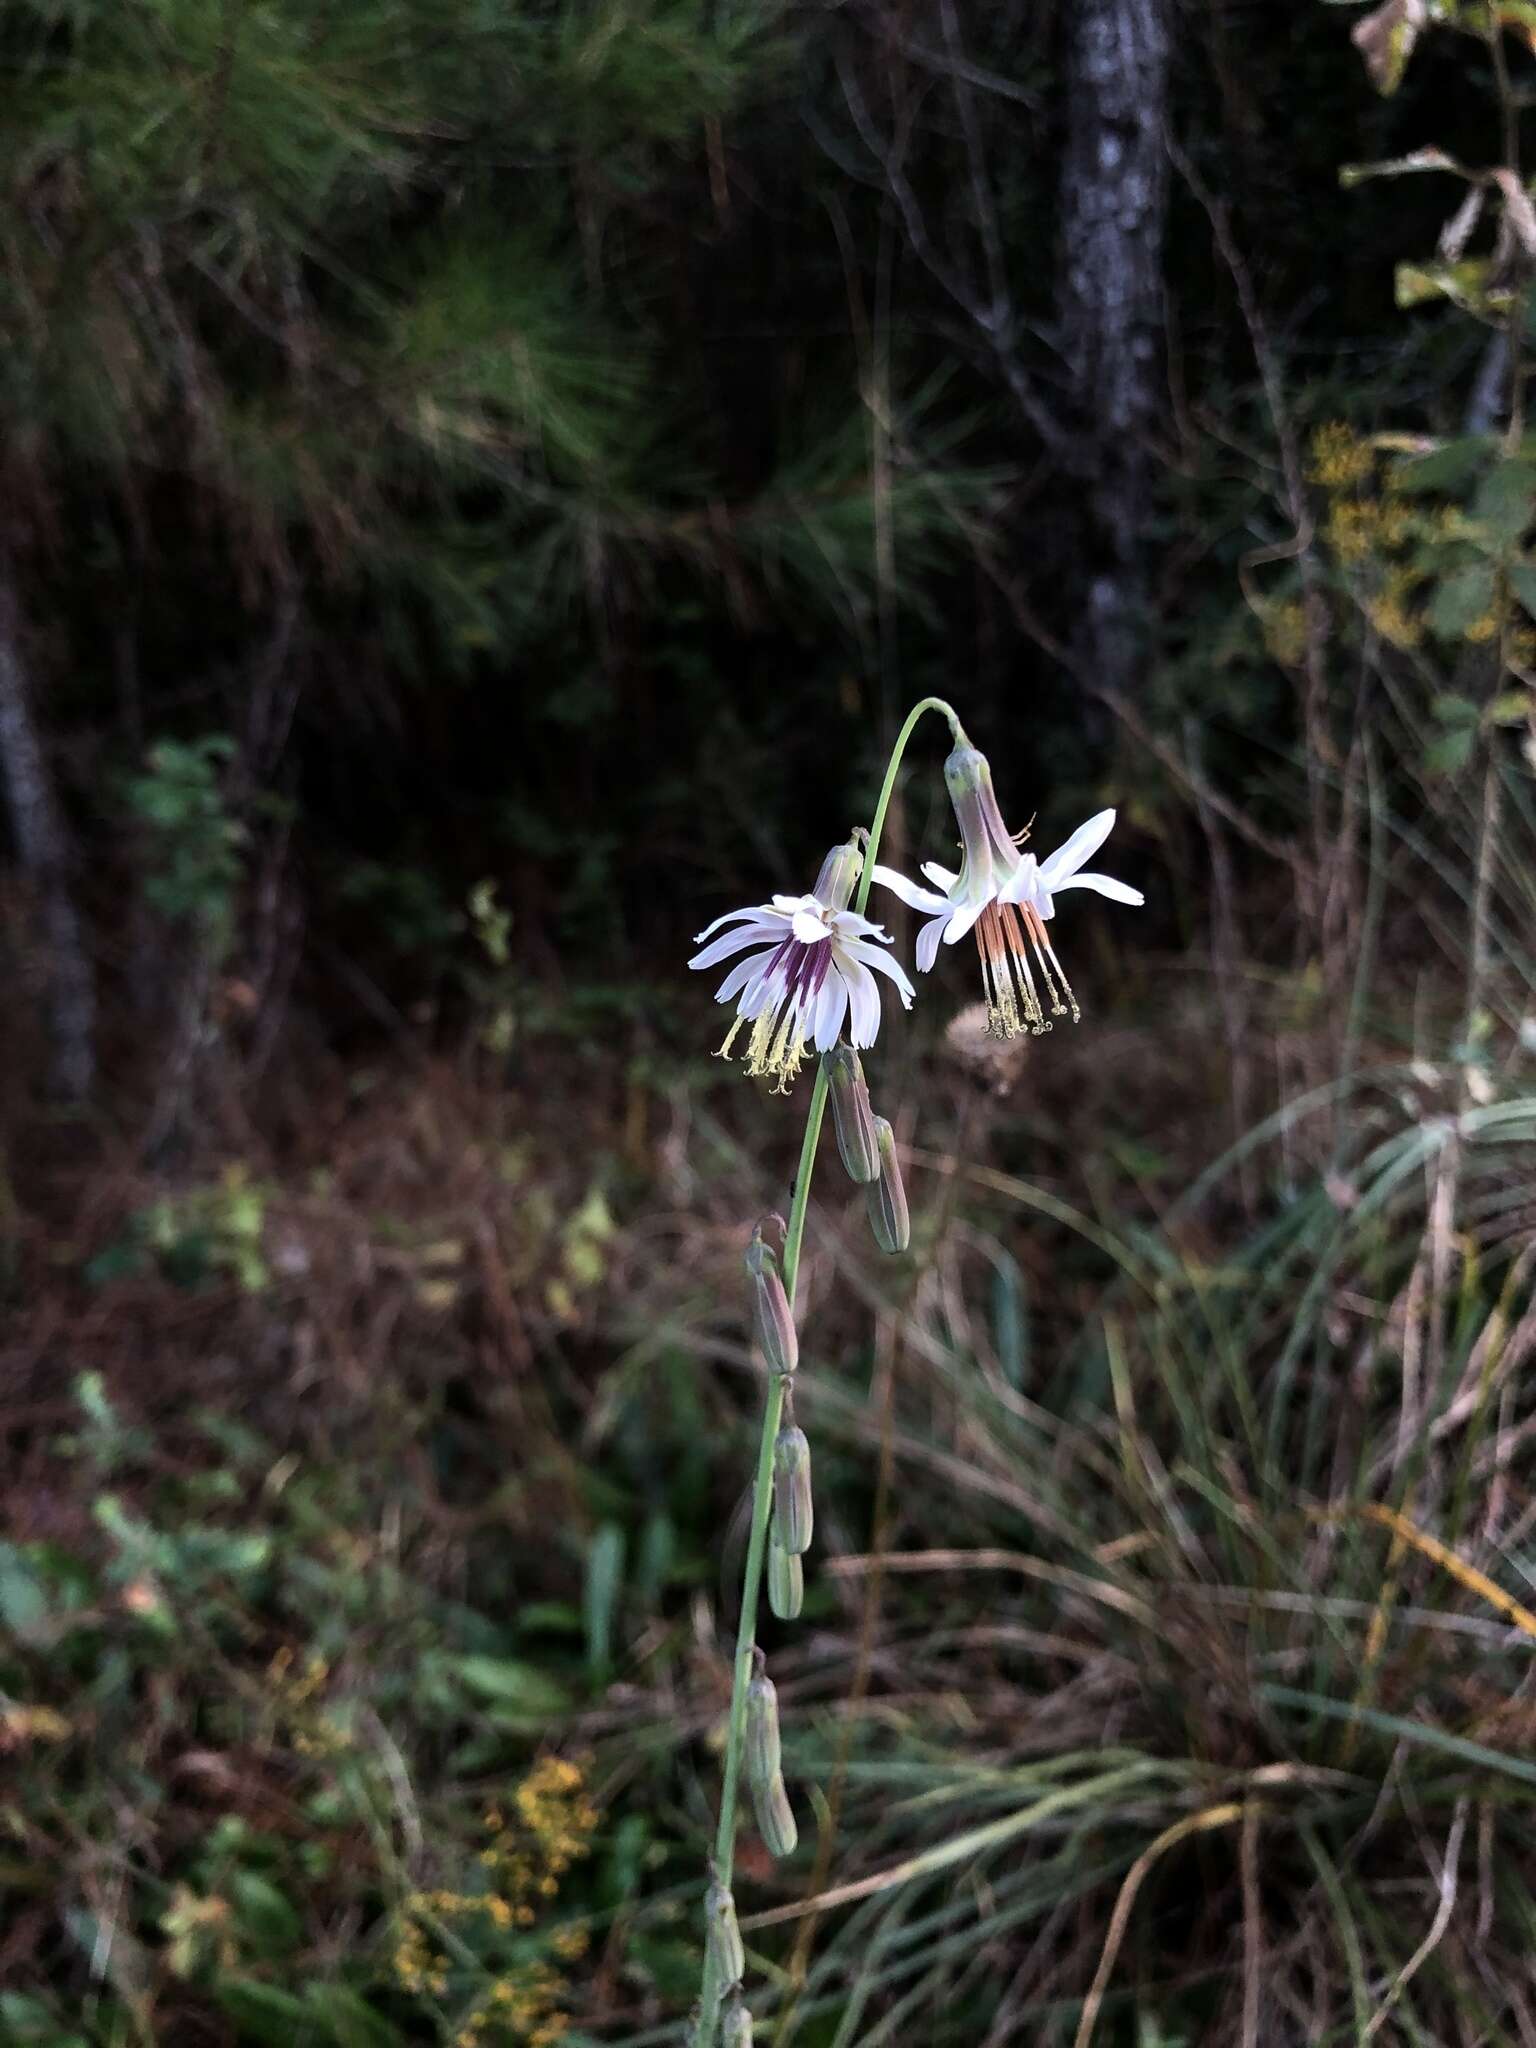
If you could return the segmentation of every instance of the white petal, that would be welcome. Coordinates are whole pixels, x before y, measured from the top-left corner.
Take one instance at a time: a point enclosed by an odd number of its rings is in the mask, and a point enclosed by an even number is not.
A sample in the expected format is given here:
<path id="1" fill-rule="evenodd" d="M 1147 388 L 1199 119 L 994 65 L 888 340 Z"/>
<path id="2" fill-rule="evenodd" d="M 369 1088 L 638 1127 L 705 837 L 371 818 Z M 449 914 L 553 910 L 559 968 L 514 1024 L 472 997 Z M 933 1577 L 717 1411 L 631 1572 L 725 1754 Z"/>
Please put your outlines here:
<path id="1" fill-rule="evenodd" d="M 755 1018 L 764 1010 L 774 1007 L 783 998 L 784 980 L 781 966 L 769 966 L 765 963 L 754 980 L 747 985 L 738 1006 L 738 1015 L 744 1018 Z"/>
<path id="2" fill-rule="evenodd" d="M 687 963 L 691 969 L 706 969 L 750 946 L 772 946 L 780 942 L 785 934 L 783 924 L 758 921 L 721 936 L 706 946 Z"/>
<path id="3" fill-rule="evenodd" d="M 733 965 L 715 993 L 715 1000 L 721 1003 L 728 1002 L 750 983 L 762 970 L 764 963 L 761 955 L 753 955 Z"/>
<path id="4" fill-rule="evenodd" d="M 871 972 L 858 959 L 848 958 L 842 963 L 841 970 L 847 985 L 849 998 L 849 1033 L 852 1044 L 857 1048 L 865 1048 L 873 1044 L 877 1035 L 880 1021 L 880 1004 L 878 987 Z"/>
<path id="5" fill-rule="evenodd" d="M 1016 904 L 1034 903 L 1041 890 L 1041 873 L 1038 861 L 1033 855 L 1026 855 L 1021 861 L 1017 869 L 1000 893 L 1000 901 Z"/>
<path id="6" fill-rule="evenodd" d="M 695 943 L 701 943 L 723 925 L 737 920 L 771 918 L 775 915 L 773 905 L 759 905 L 726 913 L 716 918 L 695 936 Z"/>
<path id="7" fill-rule="evenodd" d="M 825 941 L 829 936 L 828 928 L 821 919 L 803 908 L 794 914 L 791 927 L 795 938 L 805 945 L 812 945 Z"/>
<path id="8" fill-rule="evenodd" d="M 797 911 L 819 909 L 816 898 L 811 894 L 797 896 L 777 895 L 773 898 L 772 908 L 783 915 L 792 917 Z"/>
<path id="9" fill-rule="evenodd" d="M 931 971 L 936 958 L 941 937 L 948 919 L 945 913 L 928 921 L 918 934 L 915 950 L 916 965 L 924 973 Z"/>
<path id="10" fill-rule="evenodd" d="M 988 907 L 987 901 L 978 903 L 961 904 L 949 917 L 943 933 L 944 943 L 952 945 L 970 932 L 983 910 Z"/>
<path id="11" fill-rule="evenodd" d="M 815 1002 L 811 1035 L 818 1052 L 825 1052 L 837 1043 L 848 1005 L 847 987 L 841 975 L 835 971 L 829 973 L 826 981 Z"/>
<path id="12" fill-rule="evenodd" d="M 1105 841 L 1115 822 L 1117 812 L 1111 808 L 1096 814 L 1082 825 L 1057 849 L 1040 864 L 1042 881 L 1047 890 L 1055 888 L 1064 877 L 1076 872 L 1087 858 Z"/>
<path id="13" fill-rule="evenodd" d="M 1057 892 L 1072 888 L 1087 888 L 1111 900 L 1135 906 L 1144 905 L 1145 899 L 1141 892 L 1111 877 L 1095 873 L 1079 873 L 1056 883 Z"/>
<path id="14" fill-rule="evenodd" d="M 873 940 L 887 945 L 894 942 L 883 926 L 873 922 L 863 915 L 850 911 L 842 911 L 833 914 L 831 929 L 840 940 Z"/>
<path id="15" fill-rule="evenodd" d="M 883 974 L 894 983 L 900 994 L 904 1008 L 910 1008 L 915 991 L 906 973 L 895 959 L 861 942 L 857 941 L 840 950 L 851 955 L 869 968 Z"/>
<path id="16" fill-rule="evenodd" d="M 947 895 L 958 880 L 958 875 L 935 862 L 930 861 L 922 864 L 920 871 L 941 890 Z"/>
<path id="17" fill-rule="evenodd" d="M 931 913 L 947 907 L 947 899 L 935 896 L 931 891 L 925 890 L 895 870 L 877 864 L 873 870 L 873 879 L 890 890 L 912 908 Z"/>

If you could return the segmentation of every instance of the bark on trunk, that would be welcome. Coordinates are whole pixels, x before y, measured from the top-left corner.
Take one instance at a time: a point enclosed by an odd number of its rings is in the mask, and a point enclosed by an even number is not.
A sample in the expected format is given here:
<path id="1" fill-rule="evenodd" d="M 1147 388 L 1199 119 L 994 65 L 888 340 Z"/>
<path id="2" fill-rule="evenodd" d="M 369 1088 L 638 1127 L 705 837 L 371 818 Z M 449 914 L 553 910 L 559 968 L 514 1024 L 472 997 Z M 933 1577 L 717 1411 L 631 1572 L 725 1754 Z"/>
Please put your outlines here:
<path id="1" fill-rule="evenodd" d="M 0 761 L 19 862 L 34 891 L 41 918 L 46 954 L 51 1088 L 61 1099 L 82 1103 L 92 1091 L 95 1069 L 95 997 L 92 971 L 70 885 L 69 843 L 34 713 L 18 597 L 9 565 L 0 559 Z"/>
<path id="2" fill-rule="evenodd" d="M 1137 674 L 1145 599 L 1145 548 L 1151 477 L 1151 435 L 1160 403 L 1162 259 L 1167 183 L 1164 141 L 1170 46 L 1168 0 L 1074 0 L 1069 10 L 1069 124 L 1063 183 L 1059 330 L 1074 391 L 1073 458 L 1083 482 L 1086 586 L 1077 646 L 1088 675 L 1098 684 L 1123 693 Z"/>

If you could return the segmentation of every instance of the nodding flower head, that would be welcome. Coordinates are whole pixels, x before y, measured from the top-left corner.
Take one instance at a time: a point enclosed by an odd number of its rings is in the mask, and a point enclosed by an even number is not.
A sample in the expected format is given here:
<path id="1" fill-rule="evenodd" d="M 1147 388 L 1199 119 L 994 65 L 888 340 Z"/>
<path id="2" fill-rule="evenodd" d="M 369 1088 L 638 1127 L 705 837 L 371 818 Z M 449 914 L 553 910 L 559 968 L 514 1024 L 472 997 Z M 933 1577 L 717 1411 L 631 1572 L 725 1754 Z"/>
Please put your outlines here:
<path id="1" fill-rule="evenodd" d="M 989 762 L 980 751 L 962 742 L 949 754 L 943 773 L 961 833 L 962 859 L 953 897 L 954 904 L 981 911 L 1000 894 L 1016 873 L 1021 862 L 1020 845 L 1029 827 L 1015 837 L 1009 833 L 995 796 Z"/>
<path id="2" fill-rule="evenodd" d="M 811 1047 L 823 1052 L 835 1045 L 846 1021 L 849 1040 L 858 1049 L 874 1044 L 882 1012 L 876 972 L 894 982 L 904 1007 L 910 1007 L 914 990 L 905 972 L 882 948 L 892 943 L 882 928 L 846 906 L 863 863 L 857 835 L 827 855 L 814 893 L 799 897 L 775 896 L 771 902 L 725 914 L 697 934 L 703 948 L 688 962 L 692 969 L 705 970 L 734 955 L 743 954 L 716 990 L 716 1001 L 736 1004 L 736 1015 L 718 1052 L 727 1058 L 743 1025 L 751 1024 L 745 1063 L 749 1074 L 772 1076 L 785 1093 Z M 711 935 L 727 924 L 737 928 L 711 940 Z"/>
<path id="3" fill-rule="evenodd" d="M 1140 906 L 1142 894 L 1109 876 L 1078 871 L 1109 834 L 1117 815 L 1112 809 L 1098 812 L 1043 861 L 1020 850 L 1026 832 L 1009 836 L 997 806 L 986 761 L 972 749 L 961 746 L 950 757 L 945 773 L 961 830 L 963 853 L 958 875 L 930 861 L 920 870 L 933 886 L 926 889 L 889 868 L 877 865 L 872 876 L 927 919 L 917 939 L 916 960 L 921 972 L 932 969 L 940 941 L 951 945 L 974 928 L 981 963 L 990 1034 L 1002 1040 L 1050 1029 L 1052 1018 L 1081 1014 L 1046 927 L 1055 914 L 1054 896 L 1069 888 L 1088 888 L 1115 901 Z"/>

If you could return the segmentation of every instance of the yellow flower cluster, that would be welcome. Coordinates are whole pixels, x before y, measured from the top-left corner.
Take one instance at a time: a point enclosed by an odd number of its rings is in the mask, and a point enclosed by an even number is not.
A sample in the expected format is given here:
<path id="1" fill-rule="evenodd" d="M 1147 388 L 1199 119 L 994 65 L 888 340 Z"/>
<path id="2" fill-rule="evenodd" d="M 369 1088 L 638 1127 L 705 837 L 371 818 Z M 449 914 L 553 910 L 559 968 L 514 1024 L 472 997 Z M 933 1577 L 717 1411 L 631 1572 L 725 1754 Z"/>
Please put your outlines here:
<path id="1" fill-rule="evenodd" d="M 599 1815 L 586 1792 L 583 1765 L 550 1755 L 540 1760 L 513 1791 L 508 1810 L 492 1805 L 481 1818 L 489 1840 L 477 1859 L 486 1874 L 487 1889 L 473 1893 L 443 1888 L 413 1892 L 406 1900 L 391 1967 L 397 1984 L 410 1995 L 445 1998 L 450 1985 L 450 1957 L 442 1939 L 450 1926 L 478 1918 L 500 1933 L 533 1927 L 540 1909 L 554 1899 L 570 1866 L 588 1853 Z M 569 2031 L 569 2018 L 560 2008 L 565 1986 L 557 1971 L 540 1961 L 495 1976 L 456 2027 L 455 2048 L 477 2048 L 492 2040 L 523 2043 L 526 2048 L 551 2048 Z M 552 1931 L 547 1944 L 558 1962 L 571 1962 L 586 1950 L 587 1930 L 574 1923 Z"/>
<path id="2" fill-rule="evenodd" d="M 1369 444 L 1356 435 L 1345 422 L 1329 422 L 1320 427 L 1313 436 L 1311 479 L 1331 492 L 1354 489 L 1370 480 L 1374 469 L 1374 456 Z"/>
<path id="3" fill-rule="evenodd" d="M 48 1706 L 15 1704 L 0 1710 L 0 1754 L 35 1742 L 60 1743 L 68 1740 L 73 1731 L 71 1725 L 61 1714 Z"/>
<path id="4" fill-rule="evenodd" d="M 492 2030 L 532 2048 L 552 2048 L 569 2032 L 570 2017 L 558 2008 L 565 1985 L 556 1973 L 546 1965 L 538 1964 L 495 1980 L 455 2035 L 454 2048 L 479 2048 Z"/>

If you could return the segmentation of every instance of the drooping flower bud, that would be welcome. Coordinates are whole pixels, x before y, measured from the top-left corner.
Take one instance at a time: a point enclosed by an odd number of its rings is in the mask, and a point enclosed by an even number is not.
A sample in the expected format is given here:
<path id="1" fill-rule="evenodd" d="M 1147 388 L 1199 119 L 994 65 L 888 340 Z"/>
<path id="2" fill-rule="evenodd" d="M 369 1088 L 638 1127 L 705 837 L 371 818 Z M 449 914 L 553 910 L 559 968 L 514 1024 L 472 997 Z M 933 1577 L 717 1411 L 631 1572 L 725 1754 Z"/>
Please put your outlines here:
<path id="1" fill-rule="evenodd" d="M 744 1974 L 745 1956 L 732 1893 L 712 1877 L 705 1896 L 706 1945 L 714 1968 L 716 1982 L 722 1986 L 738 1983 Z"/>
<path id="2" fill-rule="evenodd" d="M 762 1650 L 754 1649 L 754 1675 L 747 1689 L 745 1716 L 745 1756 L 748 1779 L 754 1790 L 766 1787 L 781 1771 L 781 1744 L 776 1689 L 766 1670 Z"/>
<path id="3" fill-rule="evenodd" d="M 962 743 L 948 757 L 943 771 L 962 837 L 963 855 L 960 873 L 951 894 L 951 902 L 984 902 L 994 897 L 1018 869 L 1022 855 L 1008 832 L 995 796 L 989 763 L 981 751 Z"/>
<path id="4" fill-rule="evenodd" d="M 892 1255 L 904 1252 L 910 1244 L 910 1216 L 892 1126 L 885 1118 L 875 1117 L 874 1125 L 880 1161 L 880 1177 L 866 1189 L 866 1206 L 872 1232 L 881 1250 Z"/>
<path id="5" fill-rule="evenodd" d="M 813 892 L 817 901 L 829 910 L 847 909 L 863 868 L 862 842 L 867 835 L 859 827 L 848 840 L 830 850 L 821 867 Z"/>
<path id="6" fill-rule="evenodd" d="M 775 1253 L 763 1242 L 761 1222 L 755 1230 L 744 1258 L 752 1283 L 755 1334 L 769 1371 L 781 1375 L 793 1375 L 798 1363 L 798 1337 Z"/>
<path id="7" fill-rule="evenodd" d="M 800 1614 L 803 1602 L 804 1579 L 801 1558 L 785 1551 L 776 1534 L 770 1533 L 767 1574 L 769 1606 L 773 1614 L 781 1620 L 795 1620 Z"/>
<path id="8" fill-rule="evenodd" d="M 836 1141 L 845 1170 L 855 1183 L 868 1184 L 877 1178 L 880 1168 L 870 1101 L 858 1052 L 844 1040 L 823 1056 L 828 1078 Z"/>
<path id="9" fill-rule="evenodd" d="M 774 1448 L 774 1533 L 784 1550 L 792 1557 L 799 1557 L 811 1546 L 813 1523 L 813 1511 L 809 1443 L 803 1431 L 791 1423 L 779 1429 Z"/>
<path id="10" fill-rule="evenodd" d="M 758 1829 L 764 1844 L 775 1858 L 783 1858 L 793 1853 L 798 1843 L 798 1829 L 782 1775 L 777 1772 L 766 1785 L 752 1787 L 752 1794 Z"/>
<path id="11" fill-rule="evenodd" d="M 721 2033 L 721 2048 L 752 2048 L 753 2036 L 753 2024 L 750 2012 L 737 1990 L 722 2014 Z"/>

